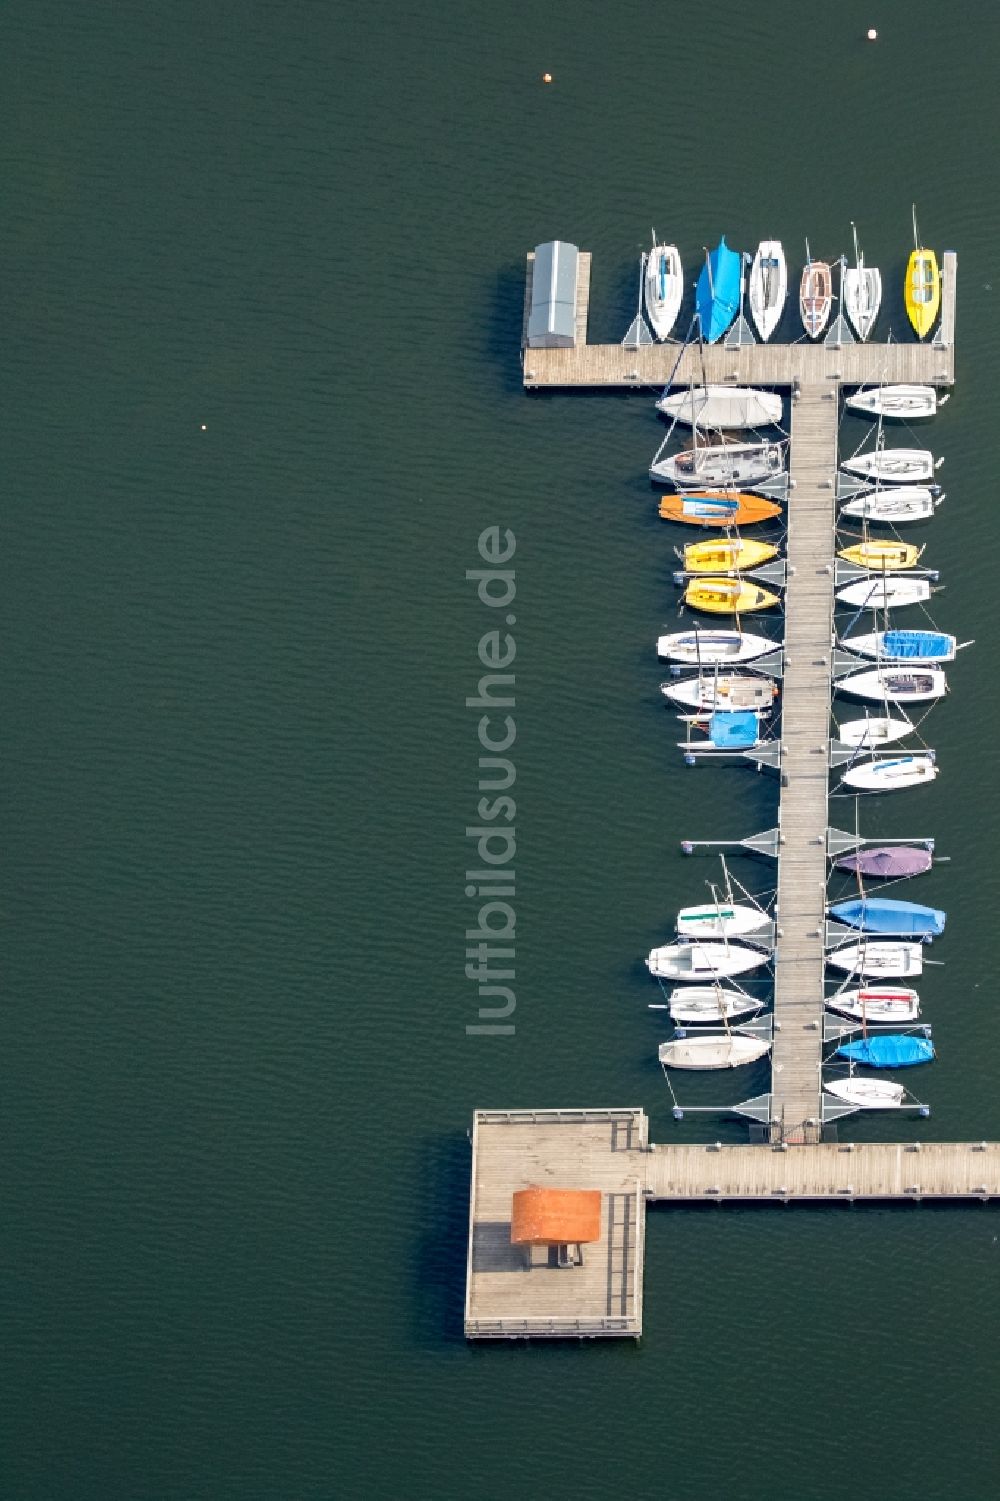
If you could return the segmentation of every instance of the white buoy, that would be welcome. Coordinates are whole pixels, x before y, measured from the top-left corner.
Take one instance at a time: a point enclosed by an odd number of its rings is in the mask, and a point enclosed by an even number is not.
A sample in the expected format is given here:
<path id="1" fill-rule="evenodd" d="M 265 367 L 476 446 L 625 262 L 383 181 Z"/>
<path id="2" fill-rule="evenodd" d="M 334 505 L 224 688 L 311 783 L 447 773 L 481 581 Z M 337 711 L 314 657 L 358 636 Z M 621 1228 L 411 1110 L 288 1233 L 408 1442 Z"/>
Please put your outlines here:
<path id="1" fill-rule="evenodd" d="M 867 34 L 867 39 L 872 42 L 877 41 L 878 33 L 874 27 L 868 29 Z"/>

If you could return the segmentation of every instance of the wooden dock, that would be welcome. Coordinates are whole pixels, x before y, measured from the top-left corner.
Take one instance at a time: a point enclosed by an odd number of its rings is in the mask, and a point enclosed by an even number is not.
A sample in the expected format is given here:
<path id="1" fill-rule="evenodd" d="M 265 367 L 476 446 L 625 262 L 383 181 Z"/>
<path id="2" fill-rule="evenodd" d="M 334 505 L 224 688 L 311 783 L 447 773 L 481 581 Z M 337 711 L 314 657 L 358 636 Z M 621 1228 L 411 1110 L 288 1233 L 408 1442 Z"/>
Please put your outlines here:
<path id="1" fill-rule="evenodd" d="M 843 1144 L 823 1139 L 822 1085 L 828 801 L 830 757 L 837 445 L 840 387 L 904 381 L 945 386 L 953 383 L 957 256 L 945 253 L 941 327 L 933 343 L 752 345 L 739 347 L 589 345 L 586 341 L 591 263 L 581 252 L 576 311 L 577 348 L 522 350 L 525 387 L 641 387 L 715 382 L 791 388 L 791 404 L 777 880 L 771 1092 L 739 1108 L 766 1126 L 767 1145 L 651 1145 L 642 1109 L 478 1112 L 474 1120 L 465 1325 L 468 1338 L 639 1336 L 641 1332 L 645 1202 L 856 1202 L 890 1200 L 1000 1200 L 1000 1143 Z M 557 1256 L 531 1257 L 510 1241 L 513 1192 L 531 1186 L 598 1189 L 602 1195 L 601 1241 L 586 1247 L 582 1265 L 561 1265 Z M 530 304 L 530 255 L 524 317 Z"/>

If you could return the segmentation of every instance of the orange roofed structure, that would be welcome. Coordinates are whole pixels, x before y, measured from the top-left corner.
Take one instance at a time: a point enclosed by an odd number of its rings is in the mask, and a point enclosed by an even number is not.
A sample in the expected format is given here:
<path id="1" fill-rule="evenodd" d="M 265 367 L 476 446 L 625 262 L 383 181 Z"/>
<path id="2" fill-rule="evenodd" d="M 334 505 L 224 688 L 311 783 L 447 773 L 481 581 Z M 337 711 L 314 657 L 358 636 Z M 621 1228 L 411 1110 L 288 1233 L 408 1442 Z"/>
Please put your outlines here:
<path id="1" fill-rule="evenodd" d="M 533 1186 L 514 1192 L 512 1199 L 511 1245 L 579 1245 L 599 1241 L 601 1233 L 601 1206 L 602 1194 L 600 1190 L 558 1189 Z"/>

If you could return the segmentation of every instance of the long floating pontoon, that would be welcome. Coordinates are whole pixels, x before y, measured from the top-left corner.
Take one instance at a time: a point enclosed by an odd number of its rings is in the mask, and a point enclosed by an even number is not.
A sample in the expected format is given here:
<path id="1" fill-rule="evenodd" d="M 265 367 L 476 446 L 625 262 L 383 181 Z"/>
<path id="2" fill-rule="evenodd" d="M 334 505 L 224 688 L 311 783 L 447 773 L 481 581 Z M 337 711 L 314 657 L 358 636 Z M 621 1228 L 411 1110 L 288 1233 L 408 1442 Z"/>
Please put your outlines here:
<path id="1" fill-rule="evenodd" d="M 525 388 L 688 386 L 709 383 L 789 388 L 791 403 L 778 828 L 742 843 L 778 859 L 774 969 L 775 981 L 770 1091 L 735 1108 L 754 1124 L 757 1142 L 743 1146 L 651 1145 L 643 1110 L 478 1111 L 474 1121 L 465 1326 L 468 1338 L 634 1336 L 641 1334 L 645 1202 L 845 1202 L 872 1200 L 994 1200 L 1000 1197 L 1000 1143 L 930 1143 L 847 1145 L 823 1140 L 823 1125 L 848 1111 L 822 1090 L 828 857 L 850 846 L 851 838 L 828 828 L 829 775 L 837 753 L 831 741 L 831 684 L 839 664 L 833 641 L 839 402 L 842 386 L 908 383 L 945 387 L 953 384 L 957 255 L 944 254 L 941 325 L 932 342 L 712 345 L 587 343 L 591 255 L 579 251 L 572 315 L 565 318 L 577 341 L 574 347 L 521 348 Z M 559 1213 L 520 1244 L 512 1236 L 512 1198 L 553 1186 L 603 1196 L 599 1238 L 552 1254 Z M 532 299 L 533 256 L 528 255 L 524 334 Z"/>

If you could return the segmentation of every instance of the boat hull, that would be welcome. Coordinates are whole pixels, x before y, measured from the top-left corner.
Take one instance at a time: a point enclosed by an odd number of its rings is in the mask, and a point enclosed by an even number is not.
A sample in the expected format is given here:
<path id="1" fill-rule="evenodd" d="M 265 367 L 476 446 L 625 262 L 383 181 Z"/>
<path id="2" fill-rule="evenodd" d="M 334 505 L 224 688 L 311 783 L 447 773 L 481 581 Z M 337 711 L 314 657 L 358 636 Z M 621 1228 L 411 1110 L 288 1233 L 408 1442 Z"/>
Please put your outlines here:
<path id="1" fill-rule="evenodd" d="M 765 712 L 772 708 L 778 695 L 777 686 L 768 679 L 746 675 L 702 676 L 661 684 L 661 692 L 674 703 L 697 710 L 753 710 Z"/>
<path id="2" fill-rule="evenodd" d="M 718 663 L 722 665 L 750 661 L 778 648 L 779 643 L 762 636 L 732 631 L 701 630 L 677 633 L 658 637 L 657 651 L 660 658 L 696 666 L 710 666 Z"/>
<path id="3" fill-rule="evenodd" d="M 803 270 L 800 285 L 799 301 L 801 321 L 808 336 L 815 339 L 823 332 L 828 322 L 832 305 L 832 275 L 830 266 L 825 262 L 809 262 Z"/>
<path id="4" fill-rule="evenodd" d="M 772 560 L 778 553 L 778 546 L 749 539 L 731 540 L 714 539 L 690 544 L 683 549 L 683 564 L 685 572 L 697 574 L 719 574 L 744 573 Z"/>
<path id="5" fill-rule="evenodd" d="M 782 513 L 781 505 L 758 496 L 738 492 L 707 491 L 703 492 L 682 492 L 662 497 L 659 503 L 659 515 L 663 519 L 706 528 L 717 527 L 747 526 L 778 518 Z"/>
<path id="6" fill-rule="evenodd" d="M 682 909 L 678 912 L 676 924 L 678 936 L 702 939 L 721 939 L 745 936 L 770 927 L 770 919 L 766 913 L 750 905 L 721 902 L 716 905 L 708 903 Z"/>
<path id="7" fill-rule="evenodd" d="M 904 987 L 876 986 L 841 992 L 828 998 L 825 1003 L 828 1010 L 842 1016 L 868 1024 L 881 1025 L 902 1025 L 914 1022 L 920 1017 L 920 1005 L 918 992 Z"/>
<path id="8" fill-rule="evenodd" d="M 741 253 L 731 250 L 723 235 L 718 245 L 709 257 L 709 264 L 702 268 L 696 287 L 696 308 L 703 338 L 710 344 L 721 338 L 735 318 L 739 306 L 742 263 Z"/>
<path id="9" fill-rule="evenodd" d="M 910 255 L 907 268 L 905 286 L 905 301 L 907 313 L 918 338 L 922 339 L 931 333 L 940 308 L 941 292 L 941 279 L 935 251 L 919 246 Z"/>
<path id="10" fill-rule="evenodd" d="M 683 297 L 684 287 L 683 269 L 678 249 L 672 245 L 655 245 L 647 257 L 644 278 L 644 292 L 647 316 L 655 338 L 660 341 L 668 337 L 676 321 Z"/>
<path id="11" fill-rule="evenodd" d="M 888 716 L 866 716 L 865 718 L 844 722 L 838 726 L 837 737 L 842 744 L 858 749 L 872 749 L 901 739 L 913 729 L 913 724 L 907 719 L 899 719 Z"/>
<path id="12" fill-rule="evenodd" d="M 836 679 L 835 686 L 838 691 L 860 699 L 897 704 L 927 702 L 944 696 L 947 690 L 945 674 L 942 669 L 928 668 L 922 671 L 903 671 L 887 669 L 875 669 Z"/>
<path id="13" fill-rule="evenodd" d="M 933 387 L 922 385 L 893 385 L 858 391 L 846 398 L 845 406 L 852 411 L 863 415 L 891 420 L 905 421 L 909 423 L 929 419 L 936 414 L 938 403 L 937 393 Z"/>
<path id="14" fill-rule="evenodd" d="M 676 489 L 740 490 L 758 485 L 788 481 L 784 466 L 784 447 L 777 444 L 717 444 L 688 449 L 650 466 L 650 476 L 654 481 L 673 485 Z"/>
<path id="15" fill-rule="evenodd" d="M 920 558 L 920 550 L 913 544 L 871 539 L 839 551 L 838 556 L 844 560 L 875 573 L 882 572 L 905 571 L 915 567 Z"/>
<path id="16" fill-rule="evenodd" d="M 781 422 L 783 400 L 776 394 L 745 387 L 709 386 L 669 394 L 656 401 L 657 411 L 682 425 L 722 431 L 764 428 Z"/>
<path id="17" fill-rule="evenodd" d="M 838 869 L 873 877 L 888 878 L 910 877 L 930 870 L 934 857 L 929 849 L 910 846 L 883 846 L 871 848 L 840 857 L 835 863 Z"/>
<path id="18" fill-rule="evenodd" d="M 853 1077 L 842 1081 L 832 1081 L 824 1084 L 825 1092 L 844 1103 L 863 1109 L 886 1109 L 897 1108 L 902 1104 L 905 1093 L 904 1087 L 886 1080 Z"/>
<path id="19" fill-rule="evenodd" d="M 850 500 L 841 507 L 841 515 L 895 526 L 913 523 L 931 518 L 944 496 L 939 496 L 936 500 L 931 488 L 914 485 L 901 485 L 885 490 L 871 490 Z"/>
<path id="20" fill-rule="evenodd" d="M 867 341 L 875 324 L 880 306 L 882 293 L 881 276 L 878 268 L 861 266 L 843 270 L 841 294 L 845 312 L 859 339 L 863 342 Z"/>
<path id="21" fill-rule="evenodd" d="M 938 632 L 917 630 L 911 631 L 888 630 L 841 638 L 840 646 L 860 656 L 879 659 L 886 663 L 942 664 L 954 660 L 957 647 L 956 637 Z"/>
<path id="22" fill-rule="evenodd" d="M 927 939 L 939 936 L 944 931 L 946 920 L 945 912 L 921 904 L 879 897 L 853 899 L 835 904 L 829 908 L 829 915 L 838 921 L 864 931 L 890 937 Z"/>
<path id="23" fill-rule="evenodd" d="M 845 973 L 866 977 L 887 979 L 917 977 L 922 973 L 923 959 L 923 946 L 917 943 L 869 941 L 864 943 L 848 945 L 828 952 L 825 959 L 829 965 Z"/>
<path id="24" fill-rule="evenodd" d="M 923 753 L 907 756 L 876 758 L 853 767 L 844 773 L 841 780 L 843 785 L 865 791 L 882 792 L 907 789 L 929 783 L 937 777 L 938 769 L 932 755 Z"/>
<path id="25" fill-rule="evenodd" d="M 735 1034 L 727 1037 L 697 1037 L 674 1040 L 661 1044 L 658 1051 L 659 1062 L 665 1067 L 695 1070 L 710 1070 L 739 1067 L 762 1059 L 770 1050 L 770 1042 Z"/>
<path id="26" fill-rule="evenodd" d="M 743 614 L 774 608 L 781 602 L 777 595 L 747 580 L 735 578 L 707 577 L 690 583 L 685 590 L 684 601 L 689 608 L 716 615 Z"/>
<path id="27" fill-rule="evenodd" d="M 751 312 L 761 338 L 765 342 L 770 338 L 779 323 L 787 296 L 787 268 L 781 241 L 771 240 L 759 243 L 751 268 L 749 284 L 749 300 Z"/>
<path id="28" fill-rule="evenodd" d="M 884 448 L 873 452 L 858 455 L 841 463 L 841 468 L 849 474 L 890 484 L 919 484 L 932 479 L 935 472 L 935 461 L 931 452 L 927 450 L 897 448 L 893 449 Z"/>
<path id="29" fill-rule="evenodd" d="M 723 1020 L 730 1021 L 759 1012 L 762 1008 L 762 1002 L 741 992 L 727 990 L 720 987 L 685 987 L 672 992 L 669 998 L 669 1015 L 675 1023 L 690 1025 L 719 1023 Z"/>
<path id="30" fill-rule="evenodd" d="M 653 975 L 678 981 L 694 982 L 734 976 L 751 971 L 767 963 L 770 956 L 767 951 L 733 944 L 691 941 L 653 948 L 647 958 L 647 966 Z"/>
<path id="31" fill-rule="evenodd" d="M 931 588 L 929 580 L 922 578 L 899 578 L 889 574 L 881 574 L 876 577 L 859 580 L 837 591 L 837 601 L 858 609 L 873 608 L 885 610 L 905 607 L 925 602 L 930 598 Z"/>

